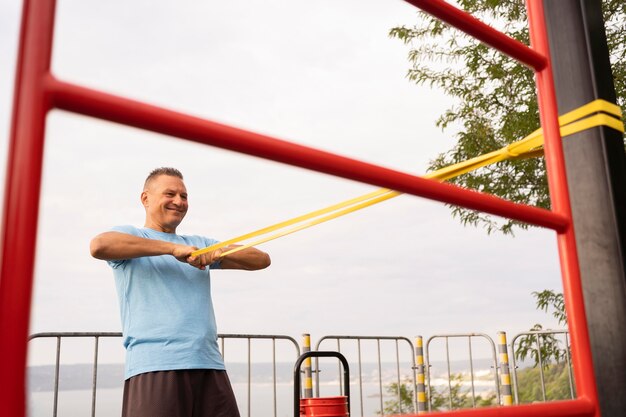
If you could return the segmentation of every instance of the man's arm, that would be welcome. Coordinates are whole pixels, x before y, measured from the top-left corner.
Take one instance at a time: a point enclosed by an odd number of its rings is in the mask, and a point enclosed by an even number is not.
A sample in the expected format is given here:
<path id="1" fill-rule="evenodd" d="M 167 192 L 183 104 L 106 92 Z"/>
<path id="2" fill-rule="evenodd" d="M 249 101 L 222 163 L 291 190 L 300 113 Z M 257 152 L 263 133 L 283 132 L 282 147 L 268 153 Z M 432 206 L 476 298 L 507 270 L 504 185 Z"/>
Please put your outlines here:
<path id="1" fill-rule="evenodd" d="M 189 257 L 188 262 L 194 265 L 206 266 L 216 261 L 220 261 L 220 265 L 221 269 L 231 269 L 254 270 L 258 270 L 266 268 L 271 264 L 271 260 L 268 254 L 253 247 L 247 248 L 234 253 L 222 257 L 222 254 L 242 245 L 230 245 L 196 257 Z"/>
<path id="2" fill-rule="evenodd" d="M 269 266 L 271 262 L 269 255 L 255 248 L 247 248 L 238 252 L 224 256 L 220 255 L 240 245 L 231 245 L 197 257 L 190 257 L 191 253 L 199 248 L 198 247 L 177 244 L 169 242 L 144 238 L 124 233 L 110 231 L 103 233 L 93 238 L 90 244 L 91 255 L 95 258 L 103 260 L 122 260 L 148 256 L 171 255 L 181 262 L 186 263 L 203 270 L 209 265 L 218 260 L 222 269 L 233 269 L 256 270 L 263 269 Z"/>
<path id="3" fill-rule="evenodd" d="M 187 260 L 189 256 L 196 248 L 192 246 L 182 245 L 169 242 L 144 238 L 124 233 L 110 231 L 103 233 L 91 239 L 90 248 L 91 255 L 95 258 L 103 260 L 122 260 L 148 256 L 171 255 L 180 261 L 186 263 L 192 263 Z"/>
<path id="4" fill-rule="evenodd" d="M 233 269 L 256 270 L 267 268 L 271 263 L 270 256 L 266 253 L 253 247 L 251 247 L 219 258 L 221 261 L 220 265 L 222 269 Z M 241 245 L 231 245 L 221 249 L 223 254 L 224 253 Z"/>

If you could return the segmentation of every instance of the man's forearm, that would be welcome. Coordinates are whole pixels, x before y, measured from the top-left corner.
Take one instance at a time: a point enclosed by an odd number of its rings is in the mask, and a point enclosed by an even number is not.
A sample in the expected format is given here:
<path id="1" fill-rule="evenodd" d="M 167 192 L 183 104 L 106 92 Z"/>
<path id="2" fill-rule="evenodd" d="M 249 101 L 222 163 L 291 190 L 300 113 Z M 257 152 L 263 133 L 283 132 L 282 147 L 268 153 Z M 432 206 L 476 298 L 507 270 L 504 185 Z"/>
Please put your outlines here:
<path id="1" fill-rule="evenodd" d="M 221 259 L 221 269 L 233 269 L 256 270 L 267 268 L 271 264 L 271 260 L 268 254 L 255 248 L 251 247 L 225 256 Z M 233 249 L 237 245 L 233 245 L 230 247 L 224 250 Z"/>
<path id="2" fill-rule="evenodd" d="M 135 258 L 146 256 L 155 256 L 173 253 L 174 247 L 172 243 L 164 241 L 148 239 L 119 232 L 105 232 L 93 238 L 90 244 L 90 251 L 92 256 L 98 259 L 105 260 L 119 260 Z"/>

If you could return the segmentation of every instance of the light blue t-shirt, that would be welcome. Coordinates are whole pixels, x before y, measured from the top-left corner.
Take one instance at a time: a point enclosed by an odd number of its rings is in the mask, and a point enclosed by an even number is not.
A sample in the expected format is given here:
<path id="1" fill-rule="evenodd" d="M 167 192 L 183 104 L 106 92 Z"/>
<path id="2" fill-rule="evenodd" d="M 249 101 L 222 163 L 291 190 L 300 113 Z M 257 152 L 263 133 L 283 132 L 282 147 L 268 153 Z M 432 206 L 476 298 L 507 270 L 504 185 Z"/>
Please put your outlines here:
<path id="1" fill-rule="evenodd" d="M 126 349 L 125 379 L 145 372 L 187 369 L 212 369 L 225 370 L 224 363 L 217 344 L 217 330 L 211 295 L 209 268 L 201 270 L 179 261 L 170 255 L 162 255 L 107 262 L 113 269 L 119 301 L 123 332 L 123 343 Z M 218 242 L 215 240 L 199 236 L 185 236 L 161 232 L 146 228 L 138 228 L 131 226 L 119 226 L 111 230 L 150 239 L 166 241 L 203 248 Z M 216 262 L 211 268 L 220 267 Z"/>

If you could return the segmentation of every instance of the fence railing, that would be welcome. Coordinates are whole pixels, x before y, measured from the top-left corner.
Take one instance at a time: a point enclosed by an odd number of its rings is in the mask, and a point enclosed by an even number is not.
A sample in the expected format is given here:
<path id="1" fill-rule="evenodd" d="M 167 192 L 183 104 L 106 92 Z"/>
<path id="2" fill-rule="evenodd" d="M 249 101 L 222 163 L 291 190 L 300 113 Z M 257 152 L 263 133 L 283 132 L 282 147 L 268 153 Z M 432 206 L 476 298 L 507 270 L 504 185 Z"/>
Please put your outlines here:
<path id="1" fill-rule="evenodd" d="M 79 338 L 94 339 L 94 348 L 92 382 L 91 417 L 95 417 L 96 412 L 97 379 L 99 344 L 100 338 L 111 337 L 115 337 L 120 338 L 123 334 L 119 332 L 56 332 L 54 333 L 38 333 L 30 336 L 29 341 L 36 339 L 48 338 L 52 338 L 56 339 L 56 343 L 54 373 L 54 381 L 53 404 L 52 416 L 57 417 L 58 411 L 59 380 L 62 339 L 67 338 Z M 242 339 L 247 341 L 247 391 L 247 416 L 251 417 L 252 413 L 252 340 L 267 340 L 271 341 L 272 349 L 272 381 L 273 413 L 274 417 L 278 415 L 276 362 L 276 341 L 287 341 L 295 348 L 295 353 L 292 359 L 294 363 L 300 355 L 300 347 L 297 341 L 289 336 L 279 335 L 257 335 L 235 334 L 219 334 L 218 337 L 220 344 L 222 355 L 226 358 L 226 340 L 231 339 Z"/>
<path id="2" fill-rule="evenodd" d="M 563 349 L 566 360 L 567 371 L 570 395 L 571 400 L 575 398 L 575 391 L 570 353 L 569 332 L 566 330 L 543 330 L 539 331 L 530 331 L 517 334 L 511 341 L 511 349 L 512 353 L 511 357 L 513 372 L 513 386 L 514 400 L 516 404 L 520 404 L 518 378 L 517 374 L 516 353 L 519 348 L 518 340 L 522 337 L 530 337 L 531 342 L 534 346 L 533 348 L 536 356 L 540 382 L 542 398 L 543 401 L 547 401 L 547 396 L 544 371 L 545 367 L 545 360 L 542 347 L 542 339 L 549 337 L 554 338 L 554 335 L 563 335 L 564 349 Z M 558 343 L 558 340 L 553 340 L 552 343 Z"/>
<path id="3" fill-rule="evenodd" d="M 414 354 L 415 350 L 414 346 L 410 339 L 398 336 L 344 336 L 334 335 L 321 337 L 314 350 L 319 350 L 320 346 L 324 341 L 331 340 L 336 340 L 336 350 L 342 353 L 341 341 L 350 341 L 356 343 L 357 351 L 357 363 L 359 387 L 359 393 L 360 415 L 363 417 L 364 413 L 363 399 L 362 346 L 362 341 L 375 341 L 377 348 L 378 386 L 380 409 L 381 415 L 384 415 L 384 402 L 382 374 L 381 342 L 393 342 L 395 345 L 395 356 L 397 392 L 397 400 L 400 413 L 402 413 L 402 403 L 400 386 L 401 384 L 401 373 L 400 362 L 399 343 L 403 342 L 407 344 L 409 348 L 409 357 L 411 361 L 410 373 L 412 374 L 413 413 L 417 413 L 416 363 Z M 316 359 L 316 367 L 314 371 L 316 376 L 316 396 L 319 396 L 319 364 Z M 342 387 L 341 378 L 341 366 L 338 371 L 339 372 L 340 382 L 339 386 Z M 340 390 L 340 395 L 344 394 Z"/>
<path id="4" fill-rule="evenodd" d="M 492 338 L 485 334 L 481 333 L 466 333 L 464 334 L 444 334 L 431 336 L 427 341 L 425 349 L 426 361 L 426 372 L 428 404 L 428 411 L 432 411 L 433 388 L 431 382 L 431 364 L 430 345 L 433 340 L 440 339 L 444 339 L 445 343 L 445 353 L 446 357 L 445 361 L 447 370 L 448 388 L 448 405 L 450 410 L 453 409 L 452 380 L 452 376 L 450 364 L 450 356 L 449 339 L 467 339 L 468 345 L 467 345 L 469 357 L 472 407 L 476 407 L 474 360 L 472 345 L 472 338 L 480 338 L 486 340 L 490 349 L 491 354 L 494 384 L 497 401 L 500 405 L 500 390 L 498 378 L 498 370 L 495 344 Z"/>
<path id="5" fill-rule="evenodd" d="M 279 340 L 290 342 L 295 349 L 295 355 L 293 358 L 293 363 L 297 360 L 301 353 L 300 347 L 297 341 L 290 336 L 278 335 L 252 335 L 230 334 L 221 334 L 217 336 L 221 343 L 221 351 L 225 360 L 226 356 L 226 350 L 225 341 L 228 339 L 243 339 L 247 340 L 247 416 L 251 417 L 252 413 L 252 360 L 251 356 L 252 352 L 252 340 L 270 340 L 272 343 L 272 384 L 273 416 L 277 417 L 278 413 L 277 389 L 276 358 L 276 341 Z"/>
<path id="6" fill-rule="evenodd" d="M 100 338 L 115 337 L 120 337 L 123 335 L 118 332 L 57 332 L 55 333 L 40 333 L 34 334 L 29 337 L 29 341 L 39 338 L 52 338 L 56 339 L 55 363 L 54 378 L 53 407 L 52 417 L 57 417 L 58 407 L 59 379 L 60 365 L 61 343 L 62 339 L 67 338 L 94 338 L 94 344 L 93 368 L 92 377 L 92 388 L 91 411 L 91 417 L 95 417 L 96 407 L 97 379 L 98 360 L 99 348 L 99 342 Z"/>
<path id="7" fill-rule="evenodd" d="M 471 406 L 476 407 L 474 356 L 475 338 L 485 341 L 491 357 L 494 387 L 498 405 L 508 405 L 501 402 L 501 391 L 504 387 L 499 380 L 499 370 L 495 343 L 488 335 L 480 333 L 461 334 L 445 334 L 430 336 L 425 345 L 425 366 L 422 357 L 421 335 L 415 345 L 408 338 L 389 336 L 345 336 L 331 335 L 320 338 L 313 350 L 319 350 L 322 344 L 326 350 L 332 349 L 345 355 L 350 363 L 357 363 L 355 369 L 358 390 L 351 390 L 352 394 L 359 393 L 360 416 L 364 417 L 363 362 L 363 344 L 367 342 L 370 354 L 372 341 L 375 345 L 375 356 L 377 380 L 377 397 L 381 415 L 385 412 L 384 391 L 392 378 L 397 385 L 396 400 L 399 413 L 412 412 L 419 415 L 425 411 L 424 400 L 427 404 L 427 411 L 432 411 L 433 383 L 431 374 L 432 354 L 431 342 L 438 339 L 445 341 L 444 350 L 448 390 L 448 408 L 452 410 L 452 375 L 449 339 L 467 339 L 466 351 L 469 357 L 469 368 L 470 390 L 463 394 L 471 398 Z M 239 344 L 233 351 L 238 350 L 238 354 L 232 354 L 227 340 L 245 340 L 243 349 L 247 370 L 246 385 L 247 417 L 253 417 L 253 351 L 262 349 L 253 342 L 263 340 L 271 342 L 272 392 L 272 409 L 274 417 L 278 416 L 277 364 L 286 362 L 294 363 L 305 349 L 291 336 L 275 335 L 219 334 L 221 352 L 225 359 L 231 356 L 241 357 L 242 348 Z M 29 339 L 54 339 L 56 343 L 54 354 L 54 376 L 52 416 L 57 417 L 59 408 L 59 385 L 63 339 L 93 339 L 93 363 L 91 379 L 91 417 L 96 417 L 96 401 L 98 389 L 98 367 L 101 338 L 119 338 L 123 335 L 118 332 L 55 332 L 32 334 Z M 542 344 L 542 337 L 563 336 L 565 345 L 564 353 L 568 371 L 570 398 L 576 398 L 572 371 L 567 330 L 546 330 L 519 333 L 510 341 L 511 353 L 510 357 L 513 380 L 513 391 L 515 404 L 519 404 L 519 385 L 516 360 L 520 337 L 530 337 L 538 363 L 542 400 L 547 401 Z M 403 410 L 400 386 L 405 383 L 407 372 L 410 376 L 411 410 Z M 315 376 L 315 396 L 320 396 L 320 366 L 317 358 L 312 372 Z M 394 376 L 383 379 L 382 364 L 392 363 L 395 368 Z M 339 395 L 343 395 L 343 368 L 337 364 Z M 381 343 L 393 349 L 391 360 L 381 352 Z M 508 372 L 508 362 L 499 364 L 507 367 L 500 372 L 500 376 Z M 277 358 L 277 343 L 281 343 L 280 362 Z M 401 355 L 401 345 L 406 347 L 405 354 Z M 333 340 L 337 343 L 333 346 L 326 346 Z M 426 382 L 426 393 L 424 393 L 424 378 Z M 285 354 L 285 349 L 294 353 Z M 353 408 L 357 401 L 352 399 Z M 416 356 L 420 364 L 416 366 Z"/>

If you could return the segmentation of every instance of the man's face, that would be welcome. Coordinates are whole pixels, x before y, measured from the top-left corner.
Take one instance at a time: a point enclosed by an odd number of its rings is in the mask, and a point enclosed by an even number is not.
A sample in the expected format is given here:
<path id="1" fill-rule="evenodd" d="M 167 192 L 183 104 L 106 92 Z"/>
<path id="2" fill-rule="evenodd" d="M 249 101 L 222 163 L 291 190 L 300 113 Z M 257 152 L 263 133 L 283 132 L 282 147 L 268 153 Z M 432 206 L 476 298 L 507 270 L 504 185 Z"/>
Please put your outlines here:
<path id="1" fill-rule="evenodd" d="M 185 216 L 188 209 L 187 193 L 186 188 L 182 180 L 178 177 L 166 175 L 160 175 L 152 180 L 147 185 L 141 196 L 142 203 L 146 210 L 146 226 L 163 232 L 174 233 L 177 227 L 182 221 Z"/>

